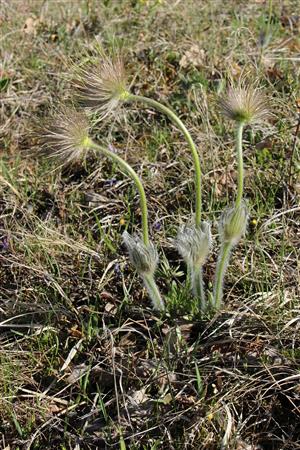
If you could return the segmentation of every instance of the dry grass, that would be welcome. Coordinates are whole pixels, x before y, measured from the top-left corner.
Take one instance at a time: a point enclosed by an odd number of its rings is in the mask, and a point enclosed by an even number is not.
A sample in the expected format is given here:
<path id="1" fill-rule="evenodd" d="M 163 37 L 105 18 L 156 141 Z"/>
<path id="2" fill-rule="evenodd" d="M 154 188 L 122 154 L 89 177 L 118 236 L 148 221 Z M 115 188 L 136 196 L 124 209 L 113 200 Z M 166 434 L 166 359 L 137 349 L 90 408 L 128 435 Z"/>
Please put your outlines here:
<path id="1" fill-rule="evenodd" d="M 0 135 L 1 157 L 0 190 L 0 270 L 1 288 L 0 311 L 0 432 L 3 449 L 97 449 L 101 448 L 174 449 L 297 450 L 300 446 L 300 417 L 299 194 L 299 137 L 295 136 L 298 117 L 300 24 L 296 11 L 298 1 L 274 2 L 270 13 L 268 2 L 180 1 L 34 1 L 0 0 L 1 48 L 0 85 Z M 150 110 L 132 110 L 130 114 L 93 131 L 96 139 L 108 138 L 145 180 L 153 237 L 160 249 L 159 285 L 167 297 L 168 313 L 164 318 L 153 315 L 146 295 L 131 268 L 120 238 L 123 229 L 138 230 L 140 217 L 135 187 L 108 162 L 93 154 L 83 163 L 57 171 L 46 161 L 31 156 L 36 143 L 29 132 L 34 120 L 42 121 L 61 100 L 69 98 L 70 60 L 81 62 L 91 56 L 96 38 L 108 49 L 121 41 L 134 90 L 169 104 L 182 117 L 199 146 L 204 172 L 204 218 L 212 221 L 215 239 L 220 211 L 234 196 L 236 179 L 232 129 L 220 115 L 216 100 L 224 88 L 224 82 L 245 73 L 257 79 L 272 100 L 274 116 L 267 126 L 245 132 L 246 196 L 252 213 L 247 236 L 234 253 L 226 282 L 224 308 L 216 317 L 204 319 L 195 314 L 184 280 L 185 267 L 170 243 L 178 225 L 189 219 L 193 201 L 193 176 L 191 158 L 182 137 L 164 117 Z M 205 270 L 205 283 L 211 288 L 218 249 L 217 239 Z"/>

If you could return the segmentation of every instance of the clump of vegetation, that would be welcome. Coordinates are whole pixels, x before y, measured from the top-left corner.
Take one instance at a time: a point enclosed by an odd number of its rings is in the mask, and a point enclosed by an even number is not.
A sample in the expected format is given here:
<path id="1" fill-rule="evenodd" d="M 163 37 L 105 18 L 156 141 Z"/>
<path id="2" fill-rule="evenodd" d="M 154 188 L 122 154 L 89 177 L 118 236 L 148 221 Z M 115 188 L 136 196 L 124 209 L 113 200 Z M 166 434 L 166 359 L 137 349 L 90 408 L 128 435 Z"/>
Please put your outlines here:
<path id="1" fill-rule="evenodd" d="M 270 113 L 265 96 L 256 87 L 245 85 L 245 81 L 239 80 L 239 87 L 231 87 L 225 96 L 221 99 L 220 103 L 224 115 L 236 123 L 236 148 L 238 167 L 238 180 L 237 193 L 234 207 L 225 210 L 220 222 L 221 249 L 216 274 L 214 297 L 214 307 L 219 310 L 221 304 L 224 279 L 224 275 L 228 264 L 230 253 L 234 246 L 237 245 L 241 237 L 245 234 L 248 218 L 247 208 L 243 197 L 244 175 L 242 142 L 243 132 L 245 125 L 262 122 L 268 117 Z"/>
<path id="2" fill-rule="evenodd" d="M 41 151 L 49 157 L 56 157 L 64 163 L 69 163 L 79 159 L 88 151 L 93 149 L 101 153 L 113 161 L 131 177 L 139 193 L 142 218 L 142 224 L 143 238 L 132 237 L 125 231 L 123 235 L 124 241 L 128 249 L 131 261 L 137 271 L 141 276 L 146 286 L 153 304 L 154 309 L 160 310 L 164 310 L 164 304 L 154 279 L 154 274 L 158 260 L 158 255 L 155 246 L 149 240 L 147 201 L 143 185 L 139 177 L 132 167 L 118 155 L 107 148 L 99 145 L 92 140 L 89 136 L 89 126 L 87 118 L 84 115 L 73 108 L 69 108 L 61 111 L 53 120 L 41 135 Z M 108 90 L 103 89 L 109 110 L 111 109 L 111 103 L 115 94 L 112 93 L 112 98 L 107 94 Z M 103 98 L 103 107 L 105 102 Z"/>
<path id="3" fill-rule="evenodd" d="M 3 449 L 32 450 L 36 448 L 89 450 L 113 448 L 153 450 L 168 449 L 296 450 L 300 447 L 299 363 L 299 248 L 298 229 L 299 199 L 299 21 L 292 0 L 284 2 L 227 2 L 146 0 L 98 1 L 2 0 L 0 10 L 0 148 L 0 269 L 1 289 L 0 312 L 0 436 Z M 43 136 L 29 132 L 35 117 Z M 50 158 L 32 157 L 34 149 Z M 123 59 L 116 49 L 121 40 Z"/>
<path id="4" fill-rule="evenodd" d="M 223 113 L 237 124 L 236 137 L 236 145 L 238 168 L 238 183 L 236 199 L 234 207 L 225 209 L 221 219 L 219 229 L 221 240 L 221 249 L 216 271 L 213 301 L 211 294 L 207 300 L 203 279 L 203 266 L 210 252 L 212 241 L 210 223 L 201 220 L 202 209 L 201 170 L 200 159 L 194 142 L 189 132 L 181 120 L 171 109 L 152 99 L 130 93 L 123 61 L 120 54 L 111 58 L 102 51 L 98 54 L 98 62 L 79 69 L 73 85 L 78 103 L 96 115 L 97 123 L 115 113 L 120 104 L 135 102 L 154 108 L 165 114 L 182 132 L 192 152 L 195 172 L 195 196 L 196 200 L 194 225 L 181 228 L 174 242 L 179 252 L 186 262 L 191 279 L 192 292 L 199 302 L 199 309 L 202 313 L 220 309 L 223 293 L 224 277 L 232 248 L 237 245 L 246 230 L 248 215 L 247 208 L 243 198 L 244 171 L 243 166 L 242 136 L 245 125 L 264 121 L 269 115 L 266 98 L 256 87 L 246 85 L 245 81 L 239 80 L 239 87 L 232 87 L 220 101 Z M 157 250 L 149 240 L 147 203 L 144 188 L 137 174 L 124 160 L 111 151 L 96 144 L 89 137 L 87 123 L 82 115 L 75 110 L 68 110 L 56 118 L 52 130 L 47 130 L 43 135 L 44 147 L 48 145 L 50 152 L 49 157 L 58 156 L 67 162 L 77 159 L 86 149 L 97 149 L 116 162 L 131 176 L 139 192 L 142 216 L 143 239 L 133 238 L 125 231 L 123 238 L 129 252 L 131 262 L 142 278 L 150 296 L 154 309 L 164 311 L 165 305 L 154 279 L 154 274 L 158 261 Z"/>
<path id="5" fill-rule="evenodd" d="M 91 64 L 77 71 L 77 77 L 74 82 L 74 87 L 77 91 L 77 99 L 81 105 L 96 113 L 99 121 L 113 113 L 117 114 L 117 108 L 122 104 L 129 104 L 133 102 L 146 107 L 148 106 L 166 115 L 179 129 L 183 134 L 191 151 L 194 163 L 195 173 L 195 227 L 186 227 L 179 232 L 177 239 L 177 247 L 187 263 L 191 276 L 194 294 L 200 299 L 201 309 L 205 311 L 206 307 L 202 276 L 202 267 L 210 247 L 211 241 L 209 224 L 201 221 L 202 206 L 201 173 L 200 159 L 194 142 L 189 132 L 179 117 L 171 109 L 157 101 L 141 95 L 132 94 L 127 87 L 128 83 L 123 61 L 120 54 L 111 58 L 101 51 L 95 64 Z"/>

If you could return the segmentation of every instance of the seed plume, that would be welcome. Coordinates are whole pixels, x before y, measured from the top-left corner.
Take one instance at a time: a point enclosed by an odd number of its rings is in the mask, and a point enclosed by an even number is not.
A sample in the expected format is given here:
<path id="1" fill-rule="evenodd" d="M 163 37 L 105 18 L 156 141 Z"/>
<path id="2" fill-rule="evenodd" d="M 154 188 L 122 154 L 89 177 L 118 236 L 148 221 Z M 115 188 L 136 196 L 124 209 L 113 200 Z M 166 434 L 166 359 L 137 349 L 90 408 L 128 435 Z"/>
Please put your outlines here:
<path id="1" fill-rule="evenodd" d="M 51 158 L 56 158 L 66 165 L 83 157 L 90 146 L 89 133 L 89 124 L 86 116 L 72 107 L 63 107 L 43 126 L 43 130 L 40 135 L 41 153 Z"/>
<path id="2" fill-rule="evenodd" d="M 73 82 L 73 86 L 75 89 L 75 95 L 80 105 L 87 108 L 91 111 L 97 113 L 102 119 L 110 115 L 115 112 L 122 101 L 128 96 L 127 83 L 127 79 L 124 64 L 121 55 L 116 55 L 112 58 L 101 52 L 99 56 L 98 62 L 88 64 L 84 67 L 77 69 L 77 73 Z"/>
<path id="3" fill-rule="evenodd" d="M 233 121 L 240 122 L 247 124 L 261 122 L 268 118 L 269 114 L 269 111 L 266 97 L 262 91 L 254 85 L 247 85 L 242 80 L 236 87 L 232 86 L 228 89 L 227 93 L 220 99 L 219 103 L 223 114 Z"/>

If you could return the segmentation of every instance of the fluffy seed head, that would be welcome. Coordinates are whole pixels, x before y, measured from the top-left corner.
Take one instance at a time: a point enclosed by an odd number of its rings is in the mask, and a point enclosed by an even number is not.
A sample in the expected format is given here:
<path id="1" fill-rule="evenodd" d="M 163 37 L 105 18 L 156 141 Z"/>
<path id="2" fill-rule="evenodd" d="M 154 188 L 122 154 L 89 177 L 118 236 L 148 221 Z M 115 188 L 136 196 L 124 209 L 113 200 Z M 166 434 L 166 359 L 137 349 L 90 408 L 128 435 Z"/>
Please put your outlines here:
<path id="1" fill-rule="evenodd" d="M 131 262 L 137 271 L 141 275 L 153 275 L 155 271 L 158 261 L 158 254 L 155 246 L 151 242 L 147 247 L 143 242 L 141 238 L 137 236 L 132 236 L 125 231 L 122 236 L 123 237 L 123 241 L 127 248 Z"/>
<path id="2" fill-rule="evenodd" d="M 202 222 L 200 227 L 192 226 L 190 227 L 186 226 L 180 229 L 177 236 L 175 240 L 175 244 L 178 251 L 189 266 L 194 267 L 201 267 L 204 263 L 209 253 L 211 246 L 212 241 L 211 234 L 211 229 L 210 224 L 206 222 Z"/>
<path id="3" fill-rule="evenodd" d="M 246 230 L 248 218 L 248 212 L 245 203 L 243 203 L 238 207 L 233 207 L 226 210 L 223 214 L 221 218 L 220 225 L 220 233 L 224 242 L 230 242 L 235 246 L 244 234 Z"/>
<path id="4" fill-rule="evenodd" d="M 262 91 L 254 85 L 247 85 L 243 82 L 240 82 L 238 86 L 235 87 L 231 86 L 225 95 L 220 99 L 219 103 L 223 114 L 233 121 L 239 122 L 243 122 L 246 124 L 261 122 L 268 118 L 269 112 L 266 97 Z"/>
<path id="5" fill-rule="evenodd" d="M 45 125 L 41 131 L 40 138 L 40 143 L 41 145 L 40 152 L 45 155 L 51 158 L 57 158 L 65 165 L 82 158 L 90 147 L 89 128 L 89 124 L 85 115 L 79 112 L 72 107 L 67 108 L 63 108 L 53 117 Z"/>
<path id="6" fill-rule="evenodd" d="M 111 58 L 100 51 L 99 61 L 95 63 L 91 63 L 84 67 L 77 69 L 77 74 L 72 82 L 75 89 L 77 99 L 80 105 L 89 109 L 90 111 L 98 113 L 101 119 L 115 112 L 120 104 L 128 97 L 129 93 L 127 87 L 127 79 L 124 64 L 121 56 L 117 55 Z"/>

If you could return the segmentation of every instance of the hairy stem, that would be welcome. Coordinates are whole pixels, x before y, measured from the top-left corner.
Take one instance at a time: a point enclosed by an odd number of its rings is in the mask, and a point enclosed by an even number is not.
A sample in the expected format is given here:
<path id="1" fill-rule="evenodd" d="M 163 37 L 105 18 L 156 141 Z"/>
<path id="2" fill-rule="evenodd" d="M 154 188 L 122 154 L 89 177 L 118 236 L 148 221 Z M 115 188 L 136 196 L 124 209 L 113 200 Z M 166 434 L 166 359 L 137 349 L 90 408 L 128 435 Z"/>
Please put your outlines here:
<path id="1" fill-rule="evenodd" d="M 216 270 L 213 306 L 218 310 L 221 305 L 223 294 L 223 286 L 225 274 L 228 266 L 229 259 L 230 253 L 236 242 L 227 241 L 222 243 L 220 254 Z M 242 121 L 237 124 L 236 135 L 236 151 L 237 155 L 238 175 L 238 180 L 237 193 L 235 203 L 236 210 L 240 207 L 243 198 L 244 180 L 243 156 L 242 143 L 243 131 L 245 123 Z"/>
<path id="2" fill-rule="evenodd" d="M 233 246 L 233 245 L 230 241 L 223 243 L 221 248 L 219 257 L 216 270 L 213 305 L 216 310 L 220 308 L 223 295 L 223 286 L 225 273 L 228 265 L 229 260 L 230 252 Z"/>
<path id="3" fill-rule="evenodd" d="M 160 311 L 164 311 L 165 307 L 164 302 L 161 296 L 158 288 L 154 279 L 153 275 L 151 274 L 145 275 L 145 273 L 142 277 L 150 298 L 152 302 L 153 306 L 154 309 Z"/>
<path id="4" fill-rule="evenodd" d="M 101 152 L 103 154 L 117 163 L 121 168 L 125 170 L 129 176 L 134 182 L 139 193 L 142 218 L 142 227 L 143 241 L 146 246 L 150 245 L 149 244 L 148 214 L 147 203 L 145 192 L 142 182 L 137 174 L 131 166 L 119 156 L 109 150 L 105 147 L 97 144 L 90 140 L 89 147 Z"/>
<path id="5" fill-rule="evenodd" d="M 223 286 L 225 274 L 228 266 L 229 258 L 232 248 L 238 243 L 230 241 L 222 242 L 219 259 L 217 264 L 215 280 L 213 305 L 217 311 L 220 308 L 222 300 L 223 294 Z M 237 155 L 238 175 L 238 180 L 237 193 L 235 203 L 235 207 L 237 210 L 240 206 L 243 198 L 244 180 L 243 156 L 242 143 L 243 131 L 245 123 L 242 121 L 238 122 L 236 130 L 236 151 Z"/>
<path id="6" fill-rule="evenodd" d="M 137 95 L 129 94 L 125 101 L 135 101 L 146 104 L 151 107 L 168 116 L 171 121 L 181 130 L 191 150 L 194 162 L 195 172 L 195 186 L 196 194 L 195 217 L 195 222 L 196 226 L 200 226 L 201 221 L 202 207 L 201 173 L 201 168 L 200 159 L 196 147 L 192 138 L 189 132 L 181 120 L 171 109 L 152 99 L 142 96 Z"/>
<path id="7" fill-rule="evenodd" d="M 207 307 L 206 303 L 206 299 L 203 280 L 203 271 L 202 266 L 198 267 L 193 267 L 191 270 L 192 289 L 195 297 L 200 300 L 200 308 L 201 312 L 205 312 Z"/>
<path id="8" fill-rule="evenodd" d="M 237 194 L 235 204 L 237 208 L 240 206 L 243 196 L 243 182 L 244 176 L 243 161 L 242 140 L 244 126 L 244 122 L 239 122 L 237 126 L 236 133 L 236 150 L 237 154 L 238 172 L 238 181 Z"/>

